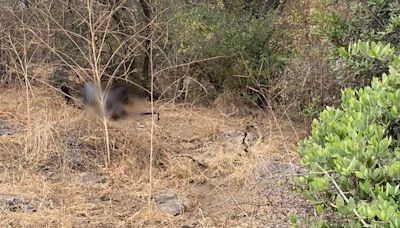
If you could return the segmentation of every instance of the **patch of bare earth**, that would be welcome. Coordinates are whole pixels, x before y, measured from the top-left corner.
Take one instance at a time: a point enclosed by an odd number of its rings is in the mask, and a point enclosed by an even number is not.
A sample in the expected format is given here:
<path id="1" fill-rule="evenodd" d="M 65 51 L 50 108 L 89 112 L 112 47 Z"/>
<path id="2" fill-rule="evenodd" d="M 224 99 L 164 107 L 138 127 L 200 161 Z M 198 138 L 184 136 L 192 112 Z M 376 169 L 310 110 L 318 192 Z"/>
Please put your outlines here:
<path id="1" fill-rule="evenodd" d="M 111 151 L 111 163 L 106 169 L 105 164 L 107 156 L 105 148 L 104 131 L 101 121 L 90 112 L 63 104 L 62 97 L 51 90 L 35 88 L 29 91 L 14 89 L 1 89 L 0 94 L 0 132 L 4 132 L 0 137 L 0 225 L 18 227 L 24 226 L 33 227 L 53 226 L 58 227 L 139 227 L 157 226 L 168 227 L 287 227 L 289 212 L 308 217 L 312 214 L 312 208 L 293 187 L 289 179 L 301 171 L 298 165 L 298 155 L 292 149 L 294 143 L 306 133 L 286 120 L 278 120 L 279 124 L 269 115 L 257 113 L 251 117 L 227 117 L 215 109 L 174 107 L 157 104 L 160 114 L 160 121 L 154 120 L 152 180 L 149 176 L 152 119 L 148 117 L 134 118 L 109 123 Z"/>

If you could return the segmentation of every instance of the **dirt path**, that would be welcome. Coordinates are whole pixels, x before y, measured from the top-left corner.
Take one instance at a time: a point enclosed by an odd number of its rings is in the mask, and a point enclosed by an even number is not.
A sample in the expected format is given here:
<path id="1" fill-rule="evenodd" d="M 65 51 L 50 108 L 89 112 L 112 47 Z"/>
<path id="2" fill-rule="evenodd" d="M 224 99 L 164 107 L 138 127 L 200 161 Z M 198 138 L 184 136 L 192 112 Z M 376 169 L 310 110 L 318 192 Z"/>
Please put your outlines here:
<path id="1" fill-rule="evenodd" d="M 0 91 L 0 226 L 109 227 L 146 227 L 150 226 L 173 227 L 287 227 L 289 212 L 308 217 L 312 212 L 312 207 L 304 201 L 301 195 L 293 190 L 288 177 L 303 171 L 297 166 L 298 156 L 292 149 L 293 144 L 305 134 L 301 126 L 294 126 L 289 122 L 280 119 L 278 126 L 271 118 L 260 113 L 251 118 L 241 117 L 226 117 L 216 109 L 160 106 L 161 120 L 155 122 L 153 140 L 154 156 L 152 173 L 151 198 L 149 205 L 149 162 L 151 118 L 131 119 L 110 123 L 111 163 L 109 169 L 104 167 L 106 151 L 104 145 L 104 133 L 101 122 L 90 113 L 63 104 L 61 99 L 51 99 L 52 91 L 34 91 L 27 103 L 25 91 L 5 90 Z"/>

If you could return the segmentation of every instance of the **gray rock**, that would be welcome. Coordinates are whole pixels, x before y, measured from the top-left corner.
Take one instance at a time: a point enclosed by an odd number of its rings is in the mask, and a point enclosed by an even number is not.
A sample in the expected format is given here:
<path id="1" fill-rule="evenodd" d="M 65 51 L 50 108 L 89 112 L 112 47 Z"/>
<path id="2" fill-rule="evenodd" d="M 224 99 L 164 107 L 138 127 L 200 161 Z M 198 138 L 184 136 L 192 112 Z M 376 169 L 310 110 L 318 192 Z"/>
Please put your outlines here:
<path id="1" fill-rule="evenodd" d="M 239 131 L 233 130 L 231 131 L 227 131 L 223 133 L 218 137 L 221 142 L 228 144 L 240 145 L 242 143 L 244 136 L 245 138 L 245 134 L 243 131 Z"/>
<path id="2" fill-rule="evenodd" d="M 11 129 L 0 129 L 0 136 L 4 136 L 2 135 L 7 136 L 13 135 L 17 132 L 15 130 Z"/>
<path id="3" fill-rule="evenodd" d="M 169 191 L 164 191 L 155 196 L 155 202 L 156 204 L 161 210 L 174 216 L 181 214 L 183 214 L 188 207 L 187 199 L 178 196 L 175 192 Z"/>
<path id="4" fill-rule="evenodd" d="M 24 212 L 29 213 L 36 212 L 37 210 L 34 204 L 29 200 L 27 200 L 20 196 L 14 195 L 9 195 L 7 196 L 1 197 L 0 200 L 2 207 L 6 210 L 13 212 Z"/>
<path id="5" fill-rule="evenodd" d="M 1 119 L 1 116 L 0 119 L 0 136 L 8 136 L 16 134 L 16 130 L 15 130 L 13 125 L 7 120 L 5 119 Z"/>
<path id="6" fill-rule="evenodd" d="M 255 169 L 257 177 L 260 178 L 268 178 L 272 177 L 294 175 L 300 173 L 301 173 L 302 169 L 298 166 L 292 163 L 288 163 L 283 161 L 277 161 L 271 160 L 273 161 L 261 161 L 256 164 L 256 169 Z"/>

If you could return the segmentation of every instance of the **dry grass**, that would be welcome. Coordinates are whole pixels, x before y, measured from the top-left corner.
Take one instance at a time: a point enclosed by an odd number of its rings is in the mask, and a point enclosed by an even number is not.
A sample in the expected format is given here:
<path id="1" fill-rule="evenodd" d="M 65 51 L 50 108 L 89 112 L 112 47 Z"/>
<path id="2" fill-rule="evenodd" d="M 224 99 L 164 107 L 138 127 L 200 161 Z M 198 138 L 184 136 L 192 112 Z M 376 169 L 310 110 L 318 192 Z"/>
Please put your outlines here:
<path id="1" fill-rule="evenodd" d="M 272 118 L 261 112 L 257 112 L 251 117 L 234 115 L 229 117 L 217 110 L 199 107 L 189 108 L 158 105 L 162 117 L 156 124 L 154 135 L 154 149 L 153 192 L 157 193 L 163 190 L 171 190 L 186 198 L 188 208 L 183 215 L 171 216 L 161 211 L 152 203 L 148 204 L 150 132 L 151 119 L 147 117 L 110 123 L 111 165 L 105 169 L 106 151 L 103 126 L 100 120 L 90 112 L 65 105 L 60 95 L 53 90 L 45 88 L 34 88 L 28 92 L 22 89 L 8 88 L 0 91 L 0 122 L 5 123 L 17 130 L 16 134 L 9 136 L 0 136 L 0 225 L 18 227 L 82 227 L 146 227 L 151 226 L 178 227 L 185 225 L 200 227 L 233 227 L 288 226 L 287 214 L 292 211 L 307 217 L 311 214 L 310 206 L 293 190 L 287 178 L 298 171 L 296 164 L 299 156 L 290 148 L 305 133 L 302 126 L 293 127 L 291 123 L 280 119 L 279 127 Z M 241 147 L 240 135 L 248 124 L 257 124 L 264 137 L 262 142 L 245 152 Z M 32 206 L 36 211 L 22 210 L 12 211 L 3 201 L 13 196 L 23 199 L 27 207 Z"/>

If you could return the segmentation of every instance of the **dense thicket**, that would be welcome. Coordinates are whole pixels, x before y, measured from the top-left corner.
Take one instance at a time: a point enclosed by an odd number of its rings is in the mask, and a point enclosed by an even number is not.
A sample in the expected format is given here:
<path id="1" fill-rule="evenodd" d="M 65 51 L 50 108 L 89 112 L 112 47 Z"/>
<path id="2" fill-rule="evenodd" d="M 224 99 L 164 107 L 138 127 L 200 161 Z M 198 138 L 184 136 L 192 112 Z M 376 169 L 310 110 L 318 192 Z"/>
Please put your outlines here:
<path id="1" fill-rule="evenodd" d="M 289 52 L 285 46 L 286 39 L 281 29 L 274 25 L 277 18 L 273 10 L 273 4 L 258 8 L 255 0 L 252 5 L 246 1 L 204 1 L 203 3 L 189 4 L 184 7 L 175 10 L 171 22 L 171 39 L 176 45 L 176 53 L 180 61 L 189 62 L 198 59 L 202 60 L 213 59 L 206 61 L 198 62 L 190 67 L 191 75 L 195 80 L 211 82 L 218 94 L 228 90 L 239 95 L 245 95 L 254 94 L 255 90 L 265 95 L 272 86 L 272 81 L 280 77 L 285 65 L 285 60 L 288 56 Z M 253 99 L 257 96 L 247 96 Z"/>
<path id="2" fill-rule="evenodd" d="M 26 70 L 35 64 L 44 66 L 49 65 L 63 66 L 84 80 L 92 79 L 108 81 L 118 79 L 138 84 L 145 89 L 149 90 L 152 79 L 159 93 L 170 97 L 177 96 L 175 88 L 182 89 L 183 80 L 200 82 L 201 86 L 195 86 L 188 91 L 192 94 L 204 93 L 217 95 L 229 90 L 236 94 L 255 98 L 254 94 L 265 92 L 270 86 L 271 79 L 278 78 L 284 67 L 288 52 L 285 48 L 283 33 L 273 24 L 277 17 L 273 12 L 280 6 L 279 1 L 246 1 L 242 0 L 228 1 L 186 1 L 174 0 L 173 2 L 140 0 L 120 1 L 78 1 L 74 0 L 64 1 L 55 0 L 49 1 L 15 1 L 9 0 L 0 6 L 2 20 L 0 36 L 2 46 L 1 65 L 6 78 L 35 78 Z M 207 88 L 204 92 L 196 88 Z"/>

